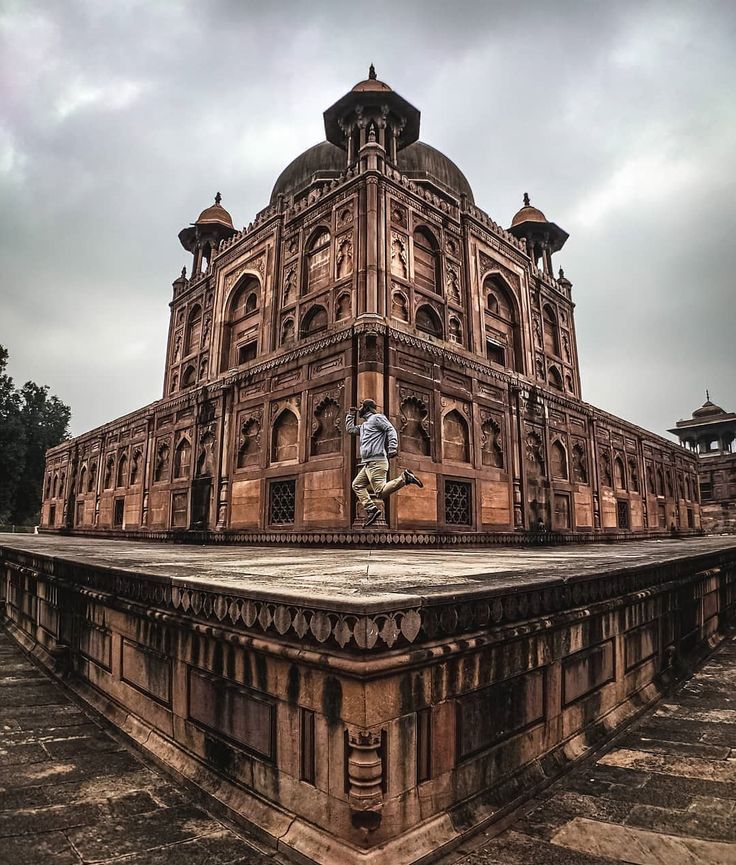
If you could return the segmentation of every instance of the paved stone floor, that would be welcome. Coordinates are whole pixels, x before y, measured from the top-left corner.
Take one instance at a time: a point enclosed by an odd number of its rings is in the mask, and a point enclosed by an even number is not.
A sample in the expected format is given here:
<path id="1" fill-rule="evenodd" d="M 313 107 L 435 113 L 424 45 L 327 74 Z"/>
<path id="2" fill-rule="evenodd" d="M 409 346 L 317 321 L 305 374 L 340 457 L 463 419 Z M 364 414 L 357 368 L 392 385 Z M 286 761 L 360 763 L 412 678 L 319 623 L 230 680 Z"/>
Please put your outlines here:
<path id="1" fill-rule="evenodd" d="M 129 752 L 69 698 L 62 687 L 36 668 L 0 629 L 0 864 L 5 865 L 76 865 L 96 863 L 130 865 L 274 865 L 276 860 L 259 852 L 255 842 L 248 842 L 209 814 L 188 795 Z"/>
<path id="2" fill-rule="evenodd" d="M 675 697 L 659 704 L 658 709 L 616 740 L 615 746 L 597 760 L 584 766 L 550 789 L 547 796 L 504 833 L 467 854 L 455 853 L 446 861 L 461 865 L 614 865 L 619 862 L 640 865 L 734 865 L 736 861 L 736 638 L 729 640 Z M 479 843 L 477 836 L 467 849 Z"/>
<path id="3" fill-rule="evenodd" d="M 426 596 L 454 595 L 515 586 L 523 579 L 526 584 L 570 577 L 610 574 L 614 570 L 645 566 L 736 548 L 736 535 L 717 536 L 530 548 L 522 547 L 491 547 L 467 549 L 340 549 L 301 549 L 296 547 L 202 546 L 53 535 L 20 535 L 0 534 L 0 545 L 86 563 L 195 582 L 287 599 L 322 598 L 338 603 L 416 602 Z"/>

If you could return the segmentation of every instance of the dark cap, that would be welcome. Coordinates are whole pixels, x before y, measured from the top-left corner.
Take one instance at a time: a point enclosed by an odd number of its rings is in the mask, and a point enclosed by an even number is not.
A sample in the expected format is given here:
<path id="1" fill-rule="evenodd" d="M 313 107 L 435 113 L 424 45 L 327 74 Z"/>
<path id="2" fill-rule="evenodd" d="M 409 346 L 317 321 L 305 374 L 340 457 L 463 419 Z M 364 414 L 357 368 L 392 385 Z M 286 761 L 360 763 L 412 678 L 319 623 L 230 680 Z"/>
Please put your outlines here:
<path id="1" fill-rule="evenodd" d="M 377 413 L 377 405 L 375 401 L 371 399 L 366 399 L 362 401 L 360 408 L 359 413 L 362 418 L 368 412 Z"/>

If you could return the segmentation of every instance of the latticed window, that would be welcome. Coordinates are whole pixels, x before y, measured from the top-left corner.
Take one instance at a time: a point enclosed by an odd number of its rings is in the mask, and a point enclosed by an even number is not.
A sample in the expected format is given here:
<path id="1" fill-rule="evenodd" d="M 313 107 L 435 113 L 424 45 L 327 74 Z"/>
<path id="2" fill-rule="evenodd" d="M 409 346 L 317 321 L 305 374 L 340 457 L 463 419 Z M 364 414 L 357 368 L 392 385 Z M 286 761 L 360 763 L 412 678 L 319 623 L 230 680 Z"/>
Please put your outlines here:
<path id="1" fill-rule="evenodd" d="M 269 523 L 273 525 L 280 525 L 293 524 L 295 518 L 296 479 L 278 481 L 272 481 L 270 485 Z"/>
<path id="2" fill-rule="evenodd" d="M 472 525 L 472 487 L 470 483 L 446 480 L 445 485 L 445 522 L 449 525 Z"/>

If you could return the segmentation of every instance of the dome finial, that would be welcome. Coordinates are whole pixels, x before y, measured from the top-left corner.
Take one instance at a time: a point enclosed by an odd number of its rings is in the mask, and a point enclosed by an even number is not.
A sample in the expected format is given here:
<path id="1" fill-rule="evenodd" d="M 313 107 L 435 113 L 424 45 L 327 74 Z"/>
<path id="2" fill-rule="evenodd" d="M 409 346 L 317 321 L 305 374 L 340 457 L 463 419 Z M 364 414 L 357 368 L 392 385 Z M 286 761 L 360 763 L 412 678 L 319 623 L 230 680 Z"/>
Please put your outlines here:
<path id="1" fill-rule="evenodd" d="M 523 202 L 524 206 L 530 206 L 530 202 L 529 195 L 526 191 L 523 195 Z"/>
<path id="2" fill-rule="evenodd" d="M 214 201 L 215 200 L 215 205 L 220 205 L 220 203 L 222 199 L 222 197 L 219 191 L 216 194 Z"/>
<path id="3" fill-rule="evenodd" d="M 565 273 L 564 275 L 564 271 L 562 267 L 560 267 L 559 270 L 559 279 L 564 279 Z"/>
<path id="4" fill-rule="evenodd" d="M 706 390 L 706 401 L 710 401 L 709 389 L 707 387 Z"/>
<path id="5" fill-rule="evenodd" d="M 377 76 L 374 64 L 372 62 L 369 67 L 369 79 L 372 80 L 376 80 Z"/>

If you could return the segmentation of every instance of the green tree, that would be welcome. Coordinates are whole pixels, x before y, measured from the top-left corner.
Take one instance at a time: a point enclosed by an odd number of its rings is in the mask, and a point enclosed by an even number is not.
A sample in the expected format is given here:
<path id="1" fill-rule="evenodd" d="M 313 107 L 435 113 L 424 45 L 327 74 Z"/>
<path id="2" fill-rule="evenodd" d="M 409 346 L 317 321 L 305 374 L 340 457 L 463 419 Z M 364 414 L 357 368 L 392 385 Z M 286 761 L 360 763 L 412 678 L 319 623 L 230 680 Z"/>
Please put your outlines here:
<path id="1" fill-rule="evenodd" d="M 0 521 L 21 524 L 38 521 L 41 501 L 46 450 L 68 438 L 68 426 L 71 414 L 70 408 L 55 396 L 49 394 L 49 388 L 29 381 L 19 390 L 14 387 L 12 379 L 5 373 L 8 351 L 0 345 Z"/>
<path id="2" fill-rule="evenodd" d="M 26 450 L 24 468 L 16 493 L 15 506 L 12 516 L 13 522 L 20 524 L 30 521 L 38 523 L 43 482 L 46 450 L 68 438 L 68 426 L 71 414 L 70 408 L 55 396 L 49 396 L 48 386 L 39 386 L 29 380 L 21 390 L 21 415 L 26 441 Z"/>
<path id="3" fill-rule="evenodd" d="M 12 379 L 6 372 L 9 351 L 0 345 L 0 523 L 7 523 L 14 508 L 16 494 L 25 464 L 25 433 L 21 416 L 21 398 L 14 386 Z"/>

